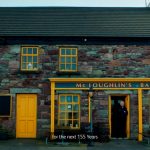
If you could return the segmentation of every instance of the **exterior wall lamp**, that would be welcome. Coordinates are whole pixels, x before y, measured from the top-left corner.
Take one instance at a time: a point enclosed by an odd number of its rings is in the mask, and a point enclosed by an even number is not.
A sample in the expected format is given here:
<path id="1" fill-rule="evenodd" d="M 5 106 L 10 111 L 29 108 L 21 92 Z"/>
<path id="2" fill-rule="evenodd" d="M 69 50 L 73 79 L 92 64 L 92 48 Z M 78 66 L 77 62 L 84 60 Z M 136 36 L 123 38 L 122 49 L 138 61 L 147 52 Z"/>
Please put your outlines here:
<path id="1" fill-rule="evenodd" d="M 88 93 L 90 98 L 93 98 L 93 92 L 94 94 L 93 87 L 91 86 Z"/>

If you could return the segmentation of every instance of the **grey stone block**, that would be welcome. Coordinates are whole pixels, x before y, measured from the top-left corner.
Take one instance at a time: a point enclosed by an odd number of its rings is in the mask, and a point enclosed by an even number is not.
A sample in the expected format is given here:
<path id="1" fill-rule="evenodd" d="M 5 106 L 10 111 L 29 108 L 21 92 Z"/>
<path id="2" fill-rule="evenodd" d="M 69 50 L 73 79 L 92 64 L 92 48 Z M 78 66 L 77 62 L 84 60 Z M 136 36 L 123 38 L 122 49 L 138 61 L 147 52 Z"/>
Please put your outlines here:
<path id="1" fill-rule="evenodd" d="M 82 94 L 83 93 L 82 90 L 73 90 L 75 91 L 71 90 L 62 90 L 60 91 L 56 91 L 56 94 L 64 94 L 69 93 L 67 94 L 71 93 L 78 94 Z"/>
<path id="2" fill-rule="evenodd" d="M 41 93 L 41 90 L 40 89 L 28 88 L 11 88 L 10 91 L 10 93 L 14 94 L 15 93 Z"/>
<path id="3" fill-rule="evenodd" d="M 104 92 L 107 94 L 132 94 L 134 92 L 131 90 L 111 90 L 111 89 Z"/>

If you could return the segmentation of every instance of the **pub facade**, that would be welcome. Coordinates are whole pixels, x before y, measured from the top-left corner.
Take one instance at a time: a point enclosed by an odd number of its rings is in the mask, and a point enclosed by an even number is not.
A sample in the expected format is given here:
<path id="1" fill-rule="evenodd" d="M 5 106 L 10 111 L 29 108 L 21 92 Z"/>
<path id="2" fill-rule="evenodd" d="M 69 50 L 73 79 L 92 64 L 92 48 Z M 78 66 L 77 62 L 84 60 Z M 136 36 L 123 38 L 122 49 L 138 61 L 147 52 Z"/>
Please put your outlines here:
<path id="1" fill-rule="evenodd" d="M 79 131 L 92 122 L 92 128 L 97 132 L 104 131 L 109 138 L 114 138 L 112 134 L 112 109 L 115 101 L 124 101 L 126 107 L 128 112 L 126 123 L 126 139 L 134 139 L 143 140 L 143 134 L 149 132 L 150 128 L 150 36 L 149 23 L 148 18 L 150 17 L 149 8 L 75 8 L 71 7 L 65 8 L 53 7 L 40 7 L 30 8 L 0 8 L 0 126 L 8 130 L 13 134 L 15 138 L 37 138 L 44 137 L 49 132 L 54 134 L 59 130 Z M 92 88 L 92 97 L 90 94 Z"/>

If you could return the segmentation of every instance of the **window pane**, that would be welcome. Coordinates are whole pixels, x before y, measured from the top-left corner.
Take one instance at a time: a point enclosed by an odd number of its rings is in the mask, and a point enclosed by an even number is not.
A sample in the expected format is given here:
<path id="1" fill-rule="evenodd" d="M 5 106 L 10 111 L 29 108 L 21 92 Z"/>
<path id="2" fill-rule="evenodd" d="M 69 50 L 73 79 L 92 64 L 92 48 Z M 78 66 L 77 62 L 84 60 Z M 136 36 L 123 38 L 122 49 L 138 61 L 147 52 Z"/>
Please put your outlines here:
<path id="1" fill-rule="evenodd" d="M 73 119 L 78 119 L 79 117 L 78 113 L 79 114 L 80 113 L 76 112 L 74 113 L 73 114 Z"/>
<path id="2" fill-rule="evenodd" d="M 79 105 L 78 104 L 74 104 L 73 107 L 73 111 L 78 111 L 79 109 Z"/>
<path id="3" fill-rule="evenodd" d="M 26 69 L 26 63 L 22 63 L 22 69 Z"/>
<path id="4" fill-rule="evenodd" d="M 66 112 L 66 119 L 72 119 L 72 112 L 68 112 L 67 114 Z"/>
<path id="5" fill-rule="evenodd" d="M 60 67 L 61 70 L 65 70 L 65 64 L 61 64 Z"/>
<path id="6" fill-rule="evenodd" d="M 72 102 L 72 96 L 67 96 L 67 102 Z"/>
<path id="7" fill-rule="evenodd" d="M 73 102 L 78 102 L 78 96 L 73 96 Z"/>
<path id="8" fill-rule="evenodd" d="M 33 62 L 35 62 L 36 64 L 37 60 L 37 56 L 33 56 Z"/>
<path id="9" fill-rule="evenodd" d="M 32 56 L 28 56 L 28 62 L 32 62 Z"/>
<path id="10" fill-rule="evenodd" d="M 72 105 L 70 104 L 67 105 L 67 110 L 70 111 L 72 111 Z"/>
<path id="11" fill-rule="evenodd" d="M 63 127 L 65 126 L 65 120 L 60 120 L 60 126 Z"/>
<path id="12" fill-rule="evenodd" d="M 76 63 L 76 57 L 72 57 L 72 63 Z"/>
<path id="13" fill-rule="evenodd" d="M 71 70 L 71 64 L 66 64 L 66 70 Z"/>
<path id="14" fill-rule="evenodd" d="M 32 48 L 28 48 L 28 54 L 32 54 Z"/>
<path id="15" fill-rule="evenodd" d="M 26 54 L 27 52 L 27 48 L 23 48 L 23 54 Z"/>
<path id="16" fill-rule="evenodd" d="M 60 119 L 65 119 L 65 112 L 61 112 L 60 115 Z"/>
<path id="17" fill-rule="evenodd" d="M 37 48 L 33 48 L 33 54 L 37 54 Z"/>
<path id="18" fill-rule="evenodd" d="M 60 96 L 60 102 L 65 102 L 65 96 Z"/>
<path id="19" fill-rule="evenodd" d="M 33 69 L 33 64 L 32 63 L 28 63 L 27 65 L 27 69 Z"/>
<path id="20" fill-rule="evenodd" d="M 37 69 L 37 64 L 35 62 L 33 65 L 33 69 Z"/>
<path id="21" fill-rule="evenodd" d="M 66 58 L 66 63 L 71 63 L 71 58 L 69 57 Z"/>
<path id="22" fill-rule="evenodd" d="M 72 70 L 76 70 L 76 64 L 72 64 Z"/>
<path id="23" fill-rule="evenodd" d="M 22 62 L 27 62 L 27 57 L 26 56 L 22 56 Z"/>
<path id="24" fill-rule="evenodd" d="M 60 104 L 60 111 L 65 111 L 66 110 L 66 106 L 64 104 Z"/>
<path id="25" fill-rule="evenodd" d="M 71 55 L 71 49 L 66 49 L 66 55 Z"/>
<path id="26" fill-rule="evenodd" d="M 72 55 L 76 55 L 76 49 L 72 49 Z"/>
<path id="27" fill-rule="evenodd" d="M 72 120 L 66 120 L 66 126 L 71 127 L 72 127 Z"/>
<path id="28" fill-rule="evenodd" d="M 61 57 L 61 63 L 65 63 L 65 57 Z"/>
<path id="29" fill-rule="evenodd" d="M 65 49 L 61 49 L 61 55 L 65 55 Z"/>
<path id="30" fill-rule="evenodd" d="M 79 127 L 79 123 L 78 120 L 74 120 L 73 123 L 73 127 L 77 127 L 78 128 Z"/>

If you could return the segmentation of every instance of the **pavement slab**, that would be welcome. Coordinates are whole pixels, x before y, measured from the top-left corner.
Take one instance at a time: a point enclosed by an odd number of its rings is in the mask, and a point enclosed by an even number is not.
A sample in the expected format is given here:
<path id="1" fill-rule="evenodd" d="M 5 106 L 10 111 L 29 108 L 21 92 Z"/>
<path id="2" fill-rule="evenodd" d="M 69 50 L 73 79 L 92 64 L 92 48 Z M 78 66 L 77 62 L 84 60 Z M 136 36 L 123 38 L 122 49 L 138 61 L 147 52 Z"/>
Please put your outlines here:
<path id="1" fill-rule="evenodd" d="M 36 150 L 101 150 L 99 149 L 104 150 L 150 150 L 150 145 L 145 144 L 140 142 L 138 142 L 134 140 L 113 140 L 107 143 L 94 143 L 94 146 L 88 146 L 85 144 L 72 144 L 74 143 L 68 144 L 59 144 L 59 145 L 55 143 L 50 143 L 46 144 L 44 141 L 34 140 L 18 139 L 14 139 L 16 140 L 0 141 L 0 150 Z"/>

